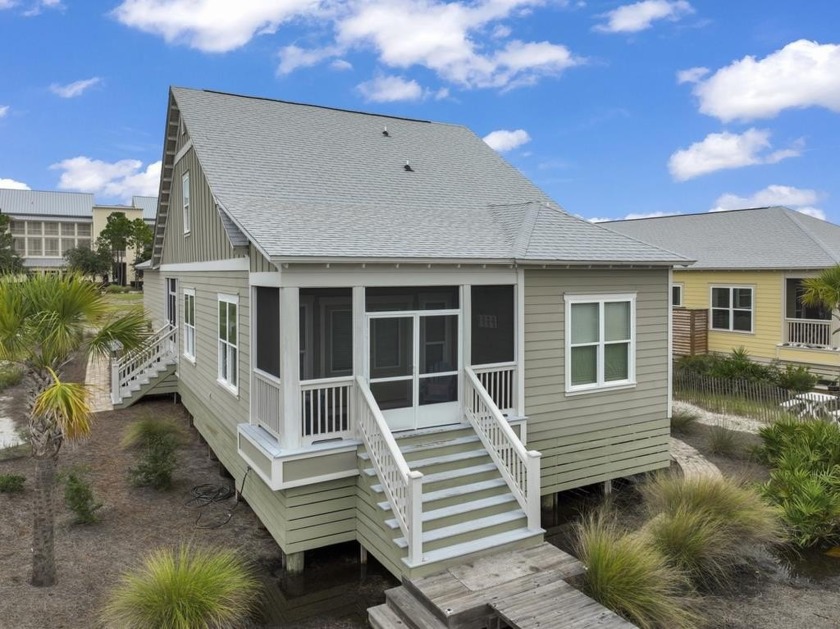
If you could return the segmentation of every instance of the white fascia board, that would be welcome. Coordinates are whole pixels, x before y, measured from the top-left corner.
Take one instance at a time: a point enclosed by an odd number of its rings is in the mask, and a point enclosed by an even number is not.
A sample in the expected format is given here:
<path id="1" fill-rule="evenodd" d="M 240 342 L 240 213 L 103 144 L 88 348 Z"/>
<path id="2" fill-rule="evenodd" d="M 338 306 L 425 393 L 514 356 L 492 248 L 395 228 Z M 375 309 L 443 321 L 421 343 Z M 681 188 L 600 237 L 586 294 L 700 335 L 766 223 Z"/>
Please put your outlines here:
<path id="1" fill-rule="evenodd" d="M 480 285 L 503 284 L 515 284 L 517 280 L 516 269 L 512 267 L 497 266 L 484 268 L 464 266 L 460 267 L 394 266 L 381 265 L 373 266 L 350 265 L 320 266 L 314 266 L 282 268 L 282 286 L 314 288 L 327 287 L 380 286 L 414 286 L 475 284 Z"/>
<path id="2" fill-rule="evenodd" d="M 161 264 L 159 269 L 164 272 L 190 272 L 213 271 L 250 271 L 250 260 L 246 257 L 228 259 L 198 262 L 174 263 Z"/>

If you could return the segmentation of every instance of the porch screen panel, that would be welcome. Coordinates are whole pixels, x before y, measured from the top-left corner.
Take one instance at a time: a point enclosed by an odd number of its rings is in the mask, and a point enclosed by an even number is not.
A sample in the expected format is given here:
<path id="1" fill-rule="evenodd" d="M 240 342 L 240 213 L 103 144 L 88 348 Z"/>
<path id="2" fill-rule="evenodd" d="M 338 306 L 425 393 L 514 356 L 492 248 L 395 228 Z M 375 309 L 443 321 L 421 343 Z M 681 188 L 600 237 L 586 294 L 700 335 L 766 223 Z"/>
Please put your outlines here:
<path id="1" fill-rule="evenodd" d="M 279 378 L 280 374 L 280 328 L 279 305 L 279 288 L 273 287 L 256 287 L 256 341 L 255 345 L 256 357 L 256 366 L 259 370 Z"/>
<path id="2" fill-rule="evenodd" d="M 513 362 L 515 358 L 514 339 L 514 285 L 476 286 L 471 287 L 472 316 L 471 321 L 471 332 L 472 364 L 476 365 Z"/>
<path id="3" fill-rule="evenodd" d="M 366 287 L 366 312 L 381 312 L 411 310 L 432 310 L 455 309 L 459 308 L 459 288 L 455 286 L 425 286 L 421 287 Z"/>

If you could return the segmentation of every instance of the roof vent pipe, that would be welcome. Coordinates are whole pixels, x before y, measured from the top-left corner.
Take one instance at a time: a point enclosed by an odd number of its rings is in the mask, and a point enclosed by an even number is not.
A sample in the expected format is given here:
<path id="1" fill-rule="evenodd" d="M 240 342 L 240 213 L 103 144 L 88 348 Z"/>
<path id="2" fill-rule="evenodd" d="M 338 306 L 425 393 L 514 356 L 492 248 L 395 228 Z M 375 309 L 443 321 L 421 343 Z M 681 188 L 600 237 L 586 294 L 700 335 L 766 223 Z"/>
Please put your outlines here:
<path id="1" fill-rule="evenodd" d="M 387 129 L 387 125 L 383 128 L 382 135 L 386 137 L 390 137 Z"/>
<path id="2" fill-rule="evenodd" d="M 404 168 L 404 170 L 410 172 L 414 172 L 408 160 L 407 159 Z"/>

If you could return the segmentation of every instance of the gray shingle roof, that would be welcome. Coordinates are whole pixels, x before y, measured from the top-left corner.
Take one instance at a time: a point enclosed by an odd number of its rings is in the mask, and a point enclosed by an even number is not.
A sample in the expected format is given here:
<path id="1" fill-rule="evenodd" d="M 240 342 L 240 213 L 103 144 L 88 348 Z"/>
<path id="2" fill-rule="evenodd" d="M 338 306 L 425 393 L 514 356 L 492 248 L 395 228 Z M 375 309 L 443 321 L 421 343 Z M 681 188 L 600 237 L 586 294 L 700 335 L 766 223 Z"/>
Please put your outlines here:
<path id="1" fill-rule="evenodd" d="M 539 260 L 573 263 L 593 262 L 666 264 L 685 259 L 570 216 L 470 130 L 462 126 L 398 118 L 212 92 L 173 88 L 172 92 L 214 196 L 235 225 L 275 261 L 306 258 Z"/>
<path id="2" fill-rule="evenodd" d="M 7 189 L 0 189 L 0 213 L 11 215 L 20 215 L 91 218 L 94 204 L 94 195 L 87 193 L 43 191 Z"/>
<path id="3" fill-rule="evenodd" d="M 144 220 L 154 220 L 156 216 L 157 210 L 158 197 L 154 196 L 132 196 L 132 206 L 143 210 L 143 216 Z"/>
<path id="4" fill-rule="evenodd" d="M 608 228 L 643 241 L 678 252 L 697 261 L 691 269 L 821 269 L 840 263 L 840 227 L 784 207 L 769 207 L 609 222 L 601 223 Z"/>

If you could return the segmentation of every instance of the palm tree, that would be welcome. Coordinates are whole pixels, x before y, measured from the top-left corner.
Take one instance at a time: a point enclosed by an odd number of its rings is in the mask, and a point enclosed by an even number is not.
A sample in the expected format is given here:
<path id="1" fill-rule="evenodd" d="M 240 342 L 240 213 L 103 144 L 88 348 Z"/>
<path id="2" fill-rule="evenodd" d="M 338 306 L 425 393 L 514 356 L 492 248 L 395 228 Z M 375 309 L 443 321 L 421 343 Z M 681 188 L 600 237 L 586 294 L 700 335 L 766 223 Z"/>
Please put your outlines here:
<path id="1" fill-rule="evenodd" d="M 834 319 L 840 319 L 840 283 L 840 265 L 824 269 L 817 277 L 807 278 L 803 281 L 804 290 L 801 299 L 804 305 L 814 307 L 824 306 L 831 312 Z M 837 381 L 840 383 L 840 376 Z"/>
<path id="2" fill-rule="evenodd" d="M 119 341 L 127 349 L 137 347 L 147 326 L 140 310 L 119 317 L 111 316 L 111 308 L 95 285 L 74 274 L 25 277 L 8 275 L 0 277 L 0 359 L 19 364 L 25 371 L 29 435 L 31 454 L 35 461 L 32 585 L 50 586 L 55 584 L 53 489 L 55 485 L 58 454 L 64 441 L 87 436 L 92 428 L 85 384 L 63 382 L 60 376 L 62 368 L 79 352 L 107 354 L 112 341 Z"/>

